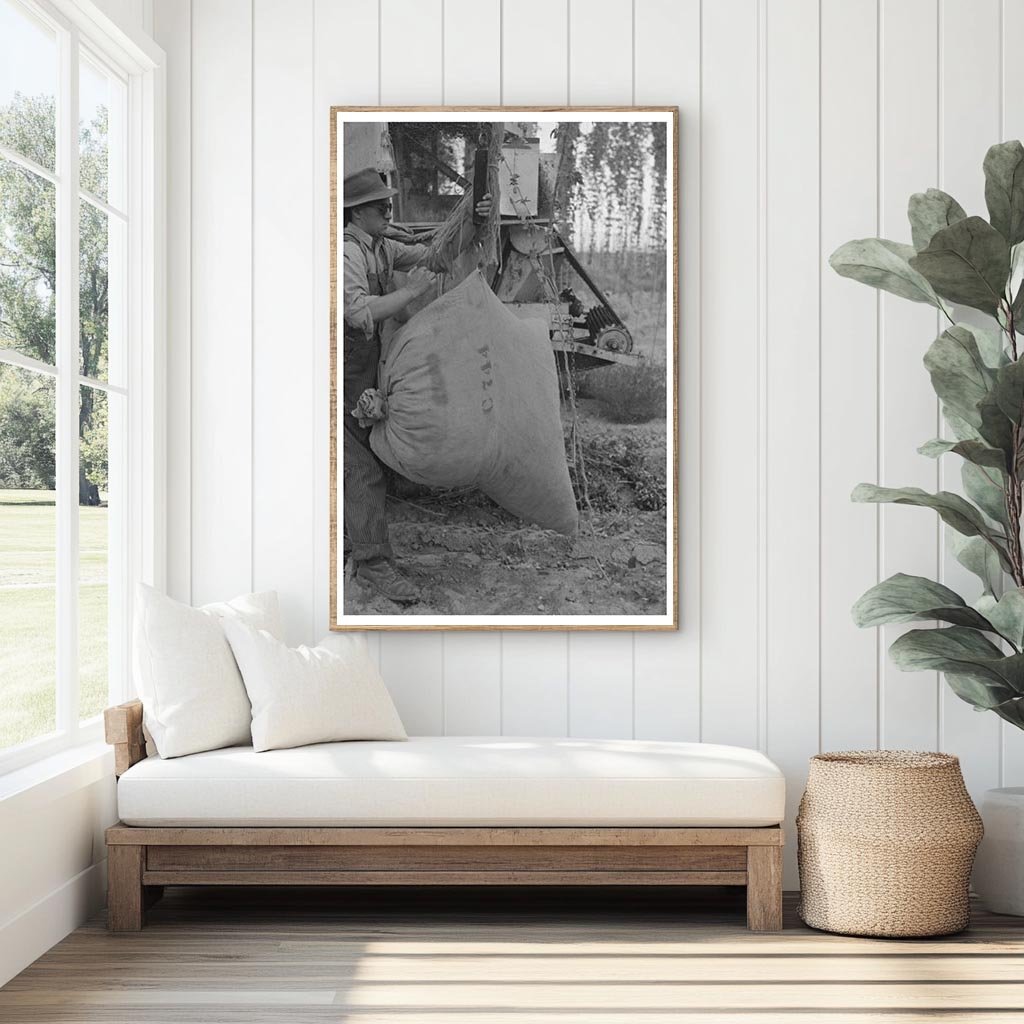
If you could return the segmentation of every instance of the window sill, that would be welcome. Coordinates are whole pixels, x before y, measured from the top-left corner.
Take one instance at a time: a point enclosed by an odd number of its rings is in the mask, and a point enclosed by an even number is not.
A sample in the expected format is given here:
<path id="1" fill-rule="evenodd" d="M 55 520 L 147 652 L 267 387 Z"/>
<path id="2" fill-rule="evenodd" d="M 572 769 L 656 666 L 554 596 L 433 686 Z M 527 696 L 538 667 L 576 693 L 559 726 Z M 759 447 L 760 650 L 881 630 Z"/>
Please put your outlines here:
<path id="1" fill-rule="evenodd" d="M 105 777 L 115 778 L 113 748 L 101 739 L 89 741 L 63 750 L 0 776 L 0 812 L 7 814 L 37 806 L 40 799 L 50 801 L 89 785 Z"/>

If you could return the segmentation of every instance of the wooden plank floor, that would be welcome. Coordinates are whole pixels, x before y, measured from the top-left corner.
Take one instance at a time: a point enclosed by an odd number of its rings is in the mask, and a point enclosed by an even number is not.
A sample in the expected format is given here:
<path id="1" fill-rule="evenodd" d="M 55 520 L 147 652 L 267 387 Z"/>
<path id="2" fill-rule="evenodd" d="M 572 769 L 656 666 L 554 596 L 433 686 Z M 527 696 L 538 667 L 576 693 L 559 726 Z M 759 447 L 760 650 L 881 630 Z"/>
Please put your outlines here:
<path id="1" fill-rule="evenodd" d="M 817 933 L 798 922 L 795 893 L 785 897 L 785 931 L 758 935 L 745 931 L 742 889 L 430 890 L 169 888 L 141 933 L 111 935 L 101 911 L 0 990 L 0 1021 L 156 1024 L 266 1024 L 337 1021 L 371 1024 L 454 1021 L 463 1024 L 614 1024 L 683 1020 L 688 1024 L 836 1024 L 1024 1021 L 1024 918 L 995 916 L 976 908 L 968 932 L 936 940 L 867 940 Z"/>

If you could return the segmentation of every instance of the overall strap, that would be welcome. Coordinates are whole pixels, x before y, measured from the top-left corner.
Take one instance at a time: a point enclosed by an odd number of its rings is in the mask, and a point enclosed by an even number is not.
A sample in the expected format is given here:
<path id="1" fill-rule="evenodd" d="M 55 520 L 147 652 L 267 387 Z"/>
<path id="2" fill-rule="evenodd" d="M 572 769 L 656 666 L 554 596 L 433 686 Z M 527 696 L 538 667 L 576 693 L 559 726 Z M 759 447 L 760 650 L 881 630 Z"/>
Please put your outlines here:
<path id="1" fill-rule="evenodd" d="M 368 264 L 369 272 L 377 276 L 380 294 L 386 294 L 390 289 L 393 281 L 394 269 L 394 253 L 393 246 L 388 244 L 387 240 L 383 240 L 380 249 L 383 259 L 383 274 L 377 274 L 378 265 L 377 258 L 372 244 L 367 244 L 364 234 L 354 232 L 347 226 L 343 232 L 343 239 L 357 242 L 364 254 Z"/>

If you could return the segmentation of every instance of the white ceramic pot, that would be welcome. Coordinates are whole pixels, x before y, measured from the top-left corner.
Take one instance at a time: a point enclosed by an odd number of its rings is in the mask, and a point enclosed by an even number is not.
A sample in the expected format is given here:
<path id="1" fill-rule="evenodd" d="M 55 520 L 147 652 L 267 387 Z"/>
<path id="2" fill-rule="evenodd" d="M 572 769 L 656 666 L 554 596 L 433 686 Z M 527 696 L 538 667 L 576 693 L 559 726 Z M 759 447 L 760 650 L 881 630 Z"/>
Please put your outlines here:
<path id="1" fill-rule="evenodd" d="M 1024 916 L 1024 787 L 1009 787 L 989 790 L 984 794 L 980 808 L 985 830 L 984 837 L 977 852 L 972 878 L 973 887 L 988 911 L 996 913 Z"/>

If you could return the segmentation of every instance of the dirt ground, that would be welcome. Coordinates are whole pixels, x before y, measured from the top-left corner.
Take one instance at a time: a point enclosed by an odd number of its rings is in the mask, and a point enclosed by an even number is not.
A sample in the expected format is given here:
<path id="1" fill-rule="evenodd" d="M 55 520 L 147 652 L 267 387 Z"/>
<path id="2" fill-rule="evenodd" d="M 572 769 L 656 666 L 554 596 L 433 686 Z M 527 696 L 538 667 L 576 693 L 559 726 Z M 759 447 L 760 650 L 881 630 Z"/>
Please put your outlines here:
<path id="1" fill-rule="evenodd" d="M 407 495 L 389 497 L 388 512 L 396 563 L 420 591 L 421 601 L 404 607 L 370 591 L 351 577 L 348 565 L 343 590 L 345 615 L 587 615 L 664 614 L 666 607 L 666 511 L 646 511 L 636 507 L 627 484 L 609 491 L 607 477 L 601 480 L 602 508 L 582 515 L 579 535 L 572 539 L 525 524 L 476 491 L 431 492 L 409 486 L 397 489 Z M 665 420 L 639 425 L 610 424 L 602 418 L 595 403 L 581 402 L 581 430 L 616 437 L 632 434 L 664 459 Z M 595 481 L 601 466 L 593 465 L 587 472 Z"/>

